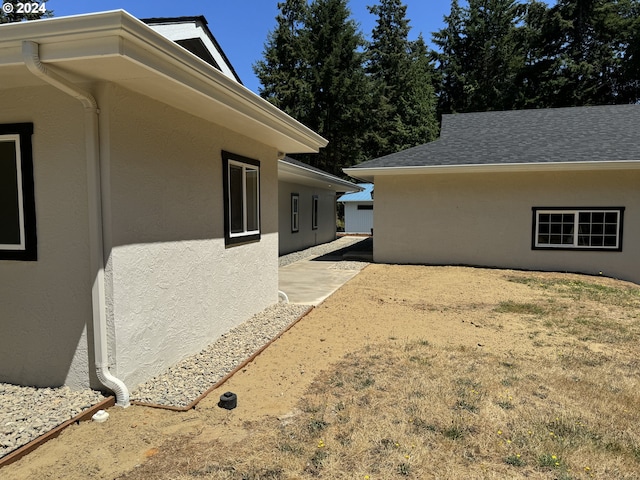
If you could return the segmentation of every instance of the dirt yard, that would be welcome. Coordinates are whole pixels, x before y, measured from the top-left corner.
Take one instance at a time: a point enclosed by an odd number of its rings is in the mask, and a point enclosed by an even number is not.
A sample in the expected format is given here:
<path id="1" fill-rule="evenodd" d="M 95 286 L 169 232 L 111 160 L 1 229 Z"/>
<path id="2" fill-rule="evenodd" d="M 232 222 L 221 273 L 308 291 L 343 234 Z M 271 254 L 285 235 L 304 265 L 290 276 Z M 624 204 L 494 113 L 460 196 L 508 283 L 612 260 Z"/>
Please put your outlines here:
<path id="1" fill-rule="evenodd" d="M 561 337 L 549 337 L 542 346 L 525 331 L 519 322 L 510 322 L 508 314 L 495 313 L 495 307 L 504 302 L 524 303 L 540 300 L 541 293 L 521 282 L 509 281 L 516 277 L 545 277 L 553 274 L 447 267 L 370 265 L 263 352 L 259 357 L 199 404 L 196 409 L 181 413 L 136 406 L 125 409 L 114 407 L 109 410 L 110 418 L 103 424 L 87 422 L 68 428 L 57 438 L 45 444 L 21 460 L 2 469 L 0 476 L 4 479 L 55 479 L 118 478 L 155 455 L 161 455 L 163 445 L 175 438 L 201 443 L 213 442 L 230 448 L 252 435 L 252 425 L 267 419 L 280 420 L 294 409 L 297 402 L 318 375 L 340 360 L 346 353 L 396 338 L 405 340 L 424 339 L 435 345 L 454 345 L 472 349 L 482 349 L 498 355 L 525 355 L 530 351 L 547 348 L 551 351 L 563 342 Z M 238 407 L 230 412 L 217 406 L 220 395 L 231 390 L 238 395 Z M 565 275 L 561 278 L 581 278 L 585 281 L 618 286 L 622 283 L 607 279 Z M 616 348 L 609 344 L 595 348 Z"/>

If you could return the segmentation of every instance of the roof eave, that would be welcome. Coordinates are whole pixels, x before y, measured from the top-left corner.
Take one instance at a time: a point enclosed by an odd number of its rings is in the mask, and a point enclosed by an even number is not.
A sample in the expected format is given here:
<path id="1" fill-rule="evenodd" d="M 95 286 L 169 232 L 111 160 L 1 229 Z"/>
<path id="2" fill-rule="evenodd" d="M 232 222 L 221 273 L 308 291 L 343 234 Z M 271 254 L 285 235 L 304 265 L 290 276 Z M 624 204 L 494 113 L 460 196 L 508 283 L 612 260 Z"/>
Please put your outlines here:
<path id="1" fill-rule="evenodd" d="M 450 165 L 409 166 L 360 168 L 356 167 L 343 169 L 345 173 L 357 179 L 363 179 L 372 182 L 376 176 L 418 175 L 441 174 L 480 173 L 534 172 L 557 171 L 582 171 L 605 170 L 629 170 L 640 169 L 640 160 L 626 160 L 624 161 L 602 161 L 580 162 L 549 162 L 527 163 L 479 164 Z"/>
<path id="2" fill-rule="evenodd" d="M 281 160 L 278 163 L 278 168 L 279 176 L 282 180 L 297 183 L 313 185 L 338 192 L 356 192 L 361 191 L 364 189 L 353 183 L 325 172 L 320 172 L 314 169 L 307 168 Z"/>
<path id="3" fill-rule="evenodd" d="M 259 140 L 285 153 L 315 153 L 328 144 L 327 140 L 235 81 L 173 42 L 163 37 L 141 21 L 122 10 L 65 17 L 3 25 L 0 46 L 6 53 L 0 65 L 14 65 L 22 62 L 18 47 L 22 40 L 34 41 L 41 45 L 41 61 L 59 67 L 66 67 L 83 60 L 101 57 L 124 57 L 152 72 L 156 78 L 171 82 L 178 88 L 200 97 L 205 102 L 215 103 L 229 109 L 230 118 L 225 118 L 225 126 L 240 133 L 250 127 L 259 134 Z"/>

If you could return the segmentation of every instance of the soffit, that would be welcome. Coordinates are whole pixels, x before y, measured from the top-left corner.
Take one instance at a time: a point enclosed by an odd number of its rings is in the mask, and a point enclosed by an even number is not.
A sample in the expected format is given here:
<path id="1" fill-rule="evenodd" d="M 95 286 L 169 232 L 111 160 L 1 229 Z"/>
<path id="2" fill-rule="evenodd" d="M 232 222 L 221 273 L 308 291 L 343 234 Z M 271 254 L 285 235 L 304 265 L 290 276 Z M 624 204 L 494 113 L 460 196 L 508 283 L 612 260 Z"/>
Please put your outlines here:
<path id="1" fill-rule="evenodd" d="M 326 173 L 321 173 L 311 169 L 306 169 L 283 161 L 279 161 L 278 166 L 278 180 L 290 183 L 304 185 L 312 187 L 328 189 L 337 192 L 352 192 L 360 190 L 360 187 L 350 182 Z"/>
<path id="2" fill-rule="evenodd" d="M 194 55 L 165 38 L 125 12 L 119 11 L 79 17 L 70 17 L 33 22 L 24 22 L 15 28 L 0 27 L 0 88 L 20 87 L 43 84 L 25 68 L 21 49 L 22 40 L 31 40 L 40 44 L 40 59 L 43 64 L 74 82 L 112 82 L 214 123 L 218 124 L 287 153 L 311 153 L 326 145 L 326 140 Z"/>

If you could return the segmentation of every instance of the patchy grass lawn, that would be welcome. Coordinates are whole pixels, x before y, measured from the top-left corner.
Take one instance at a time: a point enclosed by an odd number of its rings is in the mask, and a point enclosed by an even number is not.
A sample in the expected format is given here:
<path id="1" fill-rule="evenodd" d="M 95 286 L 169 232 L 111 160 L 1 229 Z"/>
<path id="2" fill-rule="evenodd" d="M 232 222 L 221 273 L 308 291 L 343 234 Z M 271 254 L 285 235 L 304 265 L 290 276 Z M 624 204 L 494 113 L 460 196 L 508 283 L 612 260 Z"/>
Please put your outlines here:
<path id="1" fill-rule="evenodd" d="M 640 348 L 640 290 L 631 284 L 586 277 L 507 272 L 501 274 L 504 285 L 516 284 L 524 289 L 518 297 L 497 296 L 495 302 L 473 298 L 447 305 L 401 297 L 399 292 L 367 299 L 389 316 L 410 303 L 414 314 L 435 317 L 452 311 L 460 324 L 482 328 L 484 343 L 456 342 L 456 330 L 451 330 L 449 341 L 434 341 L 428 330 L 419 336 L 398 333 L 350 352 L 316 376 L 294 410 L 276 419 L 264 419 L 245 426 L 253 433 L 245 440 L 229 445 L 218 441 L 198 442 L 189 437 L 170 439 L 153 457 L 122 479 L 275 479 L 314 478 L 333 479 L 456 478 L 640 479 L 640 396 L 639 392 Z M 485 342 L 494 342 L 503 348 L 483 348 Z M 359 290 L 365 298 L 369 293 L 362 284 Z"/>

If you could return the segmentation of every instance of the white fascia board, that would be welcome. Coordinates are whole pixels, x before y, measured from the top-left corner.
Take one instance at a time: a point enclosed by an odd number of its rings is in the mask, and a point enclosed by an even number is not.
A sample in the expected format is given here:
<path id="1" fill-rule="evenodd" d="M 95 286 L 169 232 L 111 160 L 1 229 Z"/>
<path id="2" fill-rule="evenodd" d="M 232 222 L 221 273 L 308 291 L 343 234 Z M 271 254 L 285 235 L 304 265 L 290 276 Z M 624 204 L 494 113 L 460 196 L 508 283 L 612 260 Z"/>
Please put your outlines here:
<path id="1" fill-rule="evenodd" d="M 301 166 L 291 164 L 281 160 L 278 163 L 278 174 L 280 179 L 292 183 L 298 183 L 316 186 L 340 192 L 356 192 L 364 190 L 357 185 L 328 173 L 321 172 Z"/>
<path id="2" fill-rule="evenodd" d="M 240 134 L 248 130 L 256 131 L 262 141 L 286 153 L 314 153 L 328 144 L 327 140 L 215 68 L 184 49 L 123 10 L 8 24 L 0 26 L 0 66 L 23 64 L 21 53 L 21 43 L 24 39 L 39 43 L 41 61 L 72 73 L 81 68 L 82 60 L 106 57 L 121 57 L 142 66 L 157 78 L 173 83 L 175 88 L 185 89 L 202 97 L 202 113 L 189 112 L 206 118 L 207 102 L 213 102 L 222 105 L 230 111 L 227 125 L 235 125 Z M 143 84 L 147 79 L 140 77 L 126 80 Z"/>
<path id="3" fill-rule="evenodd" d="M 441 174 L 480 173 L 534 172 L 557 171 L 582 171 L 605 170 L 631 170 L 640 169 L 640 160 L 630 160 L 628 161 L 571 162 L 547 162 L 518 164 L 520 163 L 462 165 L 389 167 L 365 168 L 348 168 L 342 169 L 345 173 L 355 178 L 364 179 L 371 181 L 377 176 L 418 175 Z"/>

